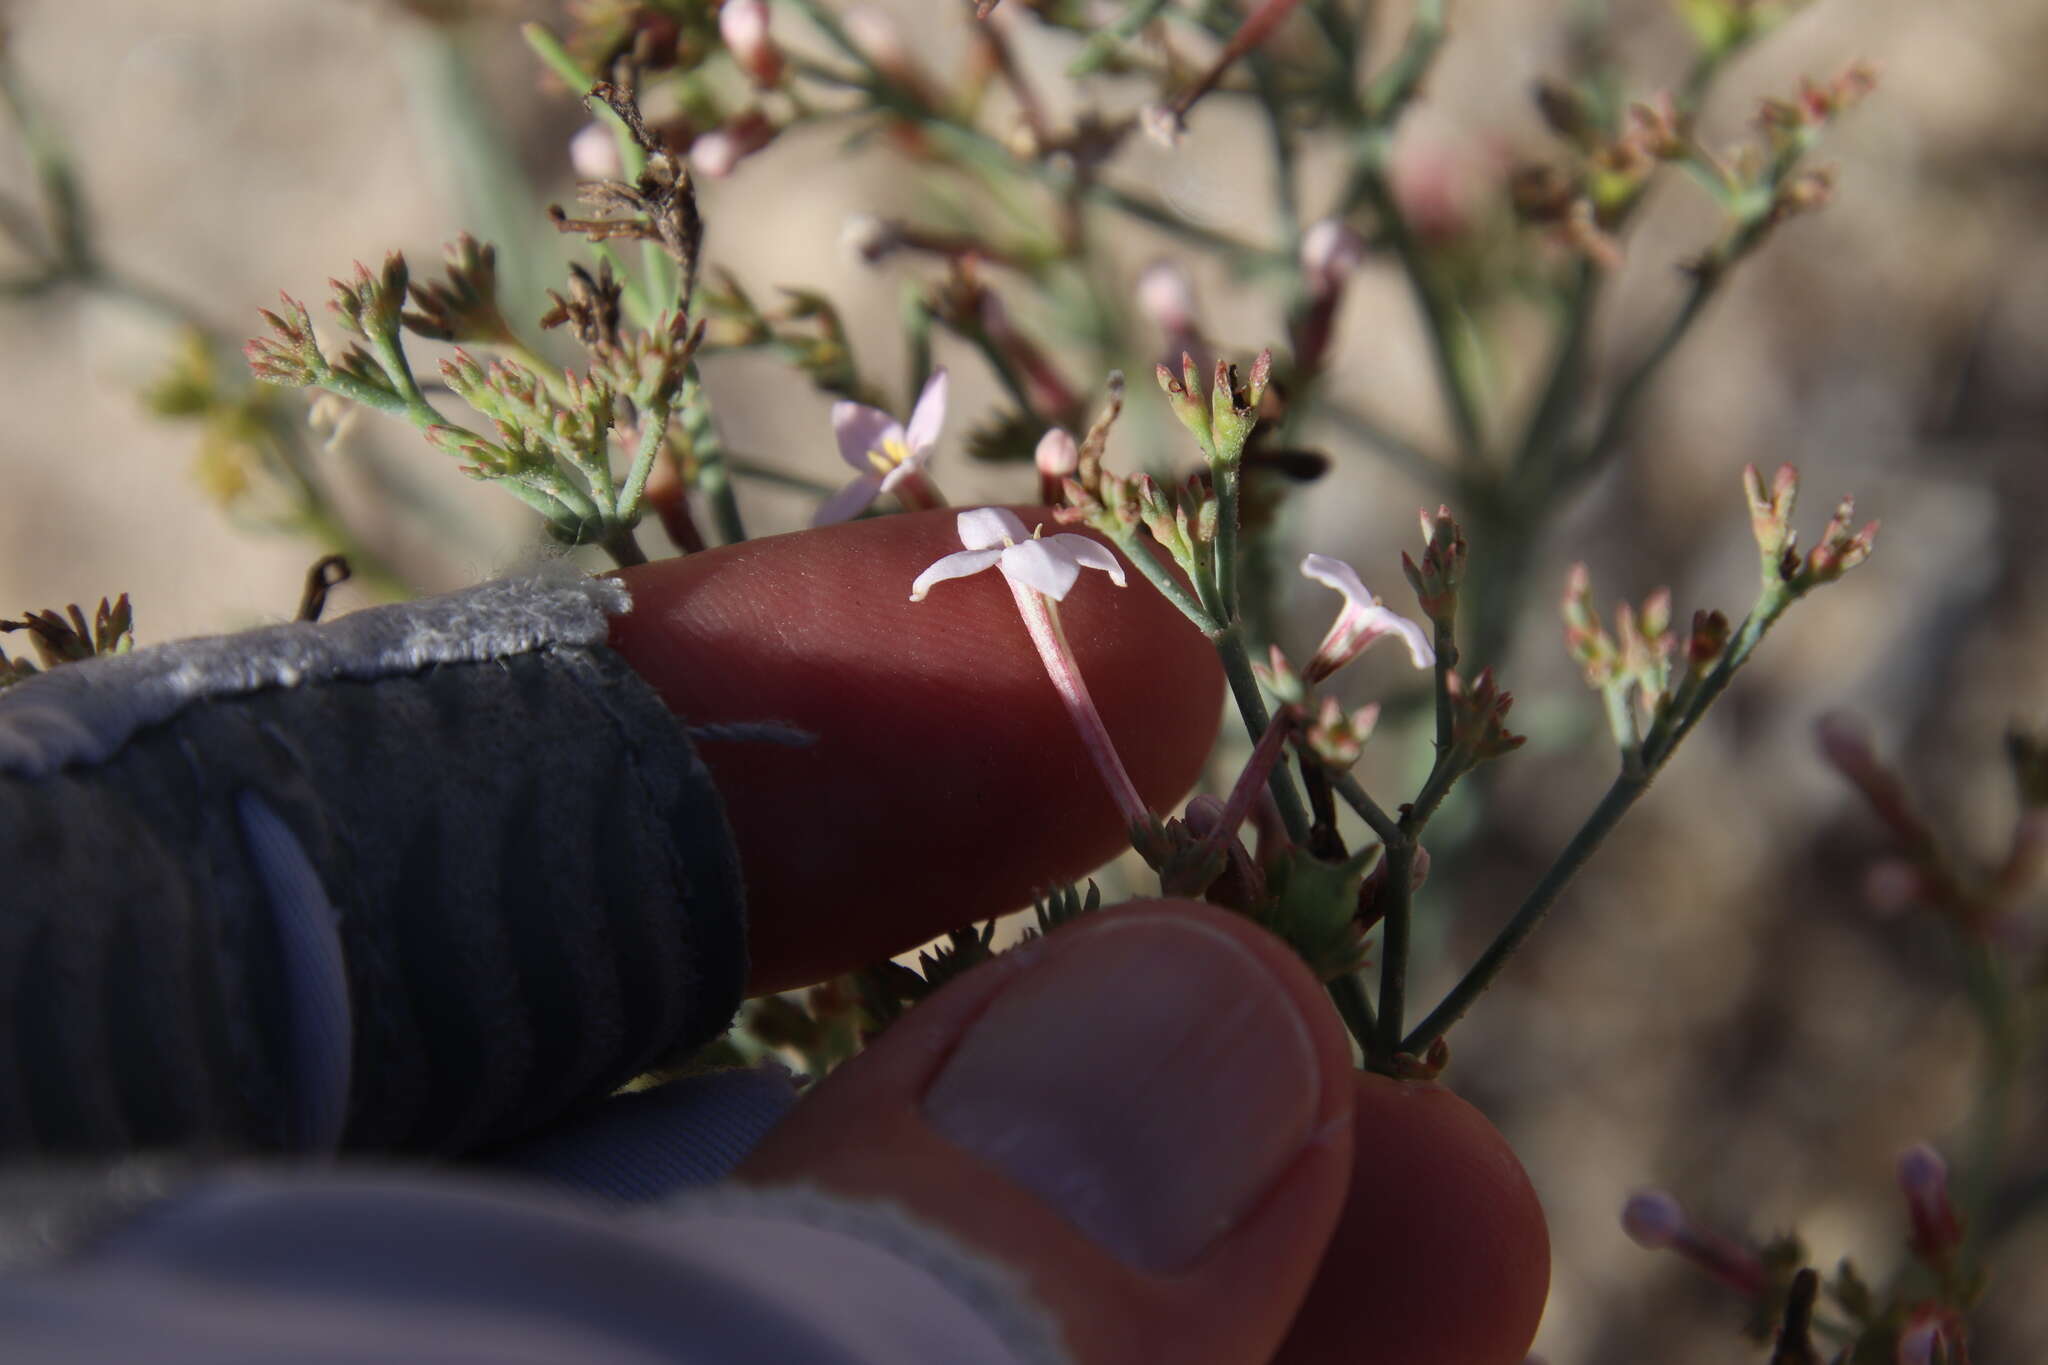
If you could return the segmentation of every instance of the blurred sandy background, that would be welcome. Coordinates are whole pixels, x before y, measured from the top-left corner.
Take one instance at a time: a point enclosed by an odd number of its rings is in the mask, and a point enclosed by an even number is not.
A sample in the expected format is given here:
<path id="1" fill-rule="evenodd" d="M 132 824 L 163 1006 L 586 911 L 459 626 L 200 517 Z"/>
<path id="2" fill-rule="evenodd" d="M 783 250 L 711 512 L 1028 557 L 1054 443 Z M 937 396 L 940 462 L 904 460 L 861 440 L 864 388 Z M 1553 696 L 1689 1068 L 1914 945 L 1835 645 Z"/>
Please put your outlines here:
<path id="1" fill-rule="evenodd" d="M 1806 476 L 1808 537 L 1842 490 L 1886 523 L 1877 556 L 1846 583 L 1796 612 L 1457 1038 L 1453 1080 L 1510 1133 L 1542 1194 L 1555 1234 L 1555 1286 L 1539 1349 L 1551 1363 L 1745 1360 L 1738 1305 L 1622 1238 L 1614 1214 L 1635 1185 L 1669 1184 L 1701 1215 L 1762 1234 L 1797 1224 L 1824 1269 L 1846 1252 L 1878 1278 L 1904 1253 L 1890 1164 L 1900 1146 L 1926 1137 L 1954 1153 L 1971 1081 L 1972 1032 L 1938 936 L 1923 922 L 1879 920 L 1859 892 L 1879 836 L 1811 750 L 1813 716 L 1840 705 L 1866 713 L 1946 828 L 1987 856 L 2000 848 L 2013 812 L 1999 744 L 2011 720 L 2045 721 L 2042 520 L 2048 501 L 2048 90 L 2048 6 L 2019 0 L 1823 0 L 1732 71 L 1708 109 L 1708 127 L 1733 141 L 1759 96 L 1868 57 L 1884 84 L 1830 136 L 1820 160 L 1840 168 L 1837 202 L 1786 230 L 1734 280 L 1654 393 L 1631 449 L 1551 534 L 1510 679 L 1533 743 L 1503 771 L 1490 810 L 1502 833 L 1456 882 L 1456 904 L 1424 894 L 1436 951 L 1410 996 L 1433 1000 L 1589 809 L 1611 770 L 1595 711 L 1559 648 L 1553 604 L 1566 562 L 1590 559 L 1601 604 L 1669 582 L 1679 609 L 1748 603 L 1755 565 L 1735 476 L 1743 464 L 1797 460 Z M 392 6 L 363 0 L 20 0 L 7 9 L 15 64 L 74 149 L 103 258 L 238 339 L 280 287 L 318 302 L 328 274 L 399 247 L 423 270 L 474 216 L 430 93 L 444 38 Z M 121 301 L 66 292 L 0 307 L 0 612 L 133 592 L 143 642 L 289 616 L 313 547 L 230 527 L 195 486 L 193 432 L 150 419 L 135 395 L 163 365 L 169 333 Z M 900 389 L 895 299 L 907 268 L 859 269 L 837 246 L 848 211 L 911 211 L 922 201 L 903 162 L 827 133 L 793 138 L 704 192 L 709 256 L 759 291 L 798 282 L 837 299 L 875 376 Z M 467 482 L 410 436 L 369 416 L 326 462 L 361 532 L 423 585 L 452 588 L 533 554 L 519 508 Z M 1555 7 L 1514 0 L 1461 0 L 1453 42 L 1405 137 L 1482 167 L 1494 148 L 1541 148 L 1526 88 L 1561 62 Z M 1442 423 L 1403 282 L 1376 261 L 1348 296 L 1335 371 L 1349 399 L 1433 444 Z M 826 401 L 765 359 L 712 363 L 706 377 L 732 448 L 834 480 Z M 1387 588 L 1423 492 L 1333 437 L 1340 468 L 1300 520 L 1303 543 L 1352 559 Z M 461 35 L 491 108 L 541 195 L 567 199 L 566 141 L 582 121 L 566 100 L 543 94 L 511 23 Z M 1265 212 L 1202 158 L 1259 154 L 1256 134 L 1223 105 L 1204 106 L 1181 153 L 1133 148 L 1123 171 L 1201 221 L 1256 235 Z M 1601 323 L 1601 354 L 1640 344 L 1678 297 L 1673 263 L 1712 230 L 1691 195 L 1661 191 Z M 2004 1244 L 1976 1359 L 2048 1359 L 2048 1235 L 2036 1229 Z M 1683 71 L 1683 37 L 1663 4 L 1617 4 L 1619 41 L 1645 90 Z M 1278 337 L 1279 303 L 1200 274 L 1206 324 L 1247 350 Z M 464 538 L 428 535 L 361 487 L 368 458 L 470 517 Z M 955 7 L 899 2 L 936 71 L 960 52 Z M 942 452 L 937 472 L 954 500 L 1020 493 L 1022 481 Z M 746 484 L 742 502 L 756 533 L 800 525 L 803 500 Z M 2038 1074 L 2024 1092 L 2010 1140 L 2040 1171 L 2047 1135 Z M 941 350 L 960 376 L 952 438 L 995 391 L 968 353 Z M 1120 224 L 1114 250 L 1134 270 L 1168 244 Z M 11 139 L 0 150 L 0 192 L 28 197 L 27 165 Z M 1310 644 L 1329 604 L 1302 594 L 1296 644 Z M 1382 752 L 1367 771 L 1387 791 L 1412 765 Z M 1361 701 L 1395 674 L 1381 659 L 1350 684 Z"/>

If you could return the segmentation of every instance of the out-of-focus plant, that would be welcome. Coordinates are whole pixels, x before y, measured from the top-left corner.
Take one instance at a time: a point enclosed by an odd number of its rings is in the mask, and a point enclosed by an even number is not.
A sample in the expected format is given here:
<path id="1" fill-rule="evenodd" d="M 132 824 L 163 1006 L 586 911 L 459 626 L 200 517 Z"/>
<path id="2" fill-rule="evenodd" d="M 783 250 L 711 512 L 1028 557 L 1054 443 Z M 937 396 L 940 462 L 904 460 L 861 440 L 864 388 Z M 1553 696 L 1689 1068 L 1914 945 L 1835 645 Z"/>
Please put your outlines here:
<path id="1" fill-rule="evenodd" d="M 2024 728 L 2013 729 L 2007 744 L 2018 809 L 2002 853 L 1988 865 L 1964 856 L 1917 806 L 1906 778 L 1879 757 L 1866 727 L 1851 716 L 1831 713 L 1817 728 L 1821 754 L 1864 798 L 1892 846 L 1869 866 L 1864 892 L 1874 911 L 1890 916 L 1914 911 L 1939 923 L 1950 948 L 1952 978 L 1968 1000 L 1978 1033 L 1979 1079 L 1958 1140 L 1962 1162 L 1956 1173 L 1929 1143 L 1915 1144 L 1900 1155 L 1896 1167 L 1909 1255 L 1887 1284 L 1872 1286 L 1845 1258 L 1831 1278 L 1822 1279 L 1797 1237 L 1783 1235 L 1756 1248 L 1693 1224 L 1672 1195 L 1654 1189 L 1633 1195 L 1623 1214 L 1626 1229 L 1641 1245 L 1672 1248 L 1749 1301 L 1751 1335 L 1779 1342 L 1777 1360 L 1819 1361 L 1823 1342 L 1834 1360 L 1906 1365 L 1966 1365 L 1970 1358 L 1969 1314 L 1987 1291 L 1991 1253 L 2048 1197 L 2048 1163 L 2012 1145 L 2010 1134 L 2022 1078 L 2037 1048 L 2041 1010 L 2048 997 L 2048 956 L 2041 937 L 2041 877 L 2048 868 L 2048 744 Z"/>
<path id="2" fill-rule="evenodd" d="M 0 620 L 0 633 L 26 632 L 37 661 L 10 657 L 0 649 L 0 689 L 62 664 L 88 658 L 126 653 L 134 647 L 132 611 L 127 593 L 112 601 L 102 598 L 90 622 L 78 605 L 72 604 L 62 613 L 52 609 L 28 612 L 20 619 Z"/>
<path id="3" fill-rule="evenodd" d="M 1397 150 L 1396 135 L 1450 35 L 1447 0 L 1414 0 L 1402 39 L 1378 52 L 1369 0 L 1021 0 L 953 6 L 969 40 L 964 63 L 938 73 L 880 11 L 811 0 L 567 0 L 557 25 L 522 30 L 562 98 L 584 98 L 595 120 L 571 146 L 589 216 L 547 215 L 586 248 L 537 321 L 581 346 L 580 371 L 550 361 L 500 297 L 498 246 L 458 236 L 442 280 L 422 284 L 398 254 L 333 283 L 333 337 L 289 297 L 247 352 L 257 378 L 321 393 L 319 411 L 366 406 L 411 422 L 431 446 L 523 501 L 557 542 L 641 562 L 636 526 L 652 510 L 684 554 L 745 538 L 737 478 L 803 479 L 728 455 L 713 417 L 705 359 L 742 350 L 769 353 L 836 400 L 831 437 L 856 473 L 819 520 L 935 505 L 947 390 L 940 345 L 985 368 L 1003 395 L 961 441 L 974 458 L 1013 465 L 1065 533 L 987 507 L 960 514 L 962 547 L 901 588 L 914 599 L 967 572 L 999 570 L 1163 893 L 1205 898 L 1268 925 L 1325 980 L 1368 1068 L 1406 1078 L 1442 1071 L 1448 1032 L 1498 975 L 1792 604 L 1857 567 L 1874 542 L 1845 499 L 1808 551 L 1792 531 L 1795 472 L 1742 476 L 1761 569 L 1758 595 L 1741 616 L 1707 609 L 1677 632 L 1667 592 L 1601 620 L 1583 567 L 1563 595 L 1567 647 L 1599 699 L 1618 751 L 1613 782 L 1482 952 L 1426 1012 L 1407 1001 L 1411 925 L 1432 861 L 1423 839 L 1460 781 L 1521 747 L 1500 678 L 1541 538 L 1578 491 L 1625 447 L 1645 397 L 1730 276 L 1788 220 L 1825 204 L 1832 180 L 1809 156 L 1826 127 L 1872 88 L 1863 66 L 1761 106 L 1750 138 L 1731 148 L 1708 141 L 1700 123 L 1719 75 L 1802 5 L 1798 0 L 1679 0 L 1694 58 L 1674 90 L 1639 92 L 1591 39 L 1536 96 L 1557 150 L 1484 183 Z M 705 259 L 696 181 L 737 175 L 800 133 L 834 130 L 893 149 L 933 194 L 916 222 L 857 215 L 845 240 L 865 263 L 910 266 L 901 317 L 908 383 L 898 403 L 877 388 L 831 297 L 801 282 L 771 297 Z M 1142 805 L 1061 638 L 1057 604 L 1087 567 L 1168 599 L 1215 645 L 1251 754 L 1225 793 L 1199 796 L 1177 815 Z M 1917 1254 L 1935 1282 L 1877 1295 L 1845 1272 L 1826 1288 L 1847 1325 L 1820 1316 L 1818 1280 L 1789 1246 L 1760 1256 L 1692 1228 L 1667 1200 L 1635 1211 L 1639 1234 L 1691 1253 L 1752 1296 L 1785 1361 L 1816 1358 L 1809 1334 L 1834 1333 L 1861 1362 L 1871 1341 L 1958 1360 L 1978 1272 L 1979 1194 L 1953 1208 L 1927 1159 L 1907 1179 Z M 1287 500 L 1342 456 L 1304 443 L 1329 428 L 1432 490 L 1418 549 L 1401 561 L 1419 620 L 1378 599 L 1349 564 L 1308 553 L 1300 571 L 1344 600 L 1315 654 L 1298 664 L 1273 641 Z M 809 992 L 750 1004 L 734 1055 L 778 1050 L 824 1070 L 938 984 L 997 951 L 991 927 L 961 927 L 913 968 L 890 962 Z M 1336 331 L 1349 282 L 1375 260 L 1399 269 L 1426 342 L 1443 414 L 1438 436 L 1413 439 L 1333 393 Z M 209 477 L 232 504 L 254 468 L 287 491 L 298 529 L 345 538 L 264 392 L 225 384 L 197 340 L 153 397 L 160 412 L 201 422 Z M 1202 122 L 1224 102 L 1247 108 L 1263 127 L 1266 164 L 1217 167 L 1249 194 L 1271 186 L 1266 229 L 1250 238 L 1201 224 L 1130 184 L 1119 163 L 1137 140 L 1196 157 Z M 1705 193 L 1720 223 L 1678 266 L 1679 290 L 1643 343 L 1602 358 L 1592 341 L 1643 204 L 1668 179 Z M 1403 801 L 1376 798 L 1352 772 L 1382 715 L 1318 690 L 1376 640 L 1392 638 L 1427 676 L 1428 772 Z M 63 160 L 24 116 L 53 231 L 36 288 L 101 280 Z M 1282 300 L 1281 346 L 1215 335 L 1188 283 L 1201 256 Z M 1503 397 L 1509 309 L 1534 298 L 1552 324 L 1530 402 Z M 1997 916 L 1930 854 L 1913 844 L 1913 874 L 1980 938 Z M 1111 221 L 1160 236 L 1172 252 L 1124 281 L 1101 243 Z M 1077 99 L 1049 100 L 1017 48 L 1060 44 Z M 1049 888 L 1039 906 L 1040 931 L 1098 908 L 1095 888 Z M 455 345 L 435 387 L 416 374 L 407 337 Z M 1986 1018 L 2010 1030 L 2010 986 L 1985 964 Z M 1152 370 L 1163 401 L 1126 407 L 1123 370 Z M 1146 468 L 1111 460 L 1112 435 L 1144 427 Z"/>

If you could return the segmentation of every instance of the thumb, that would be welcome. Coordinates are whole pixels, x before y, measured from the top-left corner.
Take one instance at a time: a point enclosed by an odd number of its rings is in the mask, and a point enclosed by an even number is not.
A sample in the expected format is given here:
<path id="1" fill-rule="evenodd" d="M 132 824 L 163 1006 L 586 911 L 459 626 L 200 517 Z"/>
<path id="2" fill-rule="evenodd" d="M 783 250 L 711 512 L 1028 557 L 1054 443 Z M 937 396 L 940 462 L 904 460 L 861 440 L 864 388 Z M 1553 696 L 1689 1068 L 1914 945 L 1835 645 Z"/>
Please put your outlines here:
<path id="1" fill-rule="evenodd" d="M 1315 1275 L 1350 1183 L 1353 1087 L 1346 1038 L 1313 978 L 1280 942 L 1242 919 L 1206 906 L 1154 902 L 1101 913 L 960 978 L 817 1087 L 740 1170 L 753 1183 L 802 1183 L 900 1205 L 1016 1271 L 1063 1326 L 1069 1348 L 1080 1365 L 1154 1359 L 1205 1365 L 1267 1360 L 1279 1346 Z"/>

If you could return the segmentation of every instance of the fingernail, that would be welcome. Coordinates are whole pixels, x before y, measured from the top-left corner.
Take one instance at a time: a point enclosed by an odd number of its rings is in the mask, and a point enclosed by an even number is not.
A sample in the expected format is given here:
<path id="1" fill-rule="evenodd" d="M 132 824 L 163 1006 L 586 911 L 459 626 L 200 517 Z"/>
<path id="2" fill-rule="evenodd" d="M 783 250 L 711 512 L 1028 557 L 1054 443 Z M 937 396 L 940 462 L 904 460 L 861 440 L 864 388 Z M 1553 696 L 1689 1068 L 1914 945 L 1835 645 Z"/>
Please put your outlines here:
<path id="1" fill-rule="evenodd" d="M 1289 993 L 1252 953 L 1224 932 L 1194 920 L 1161 914 L 1129 916 L 1080 929 L 1002 992 L 973 1025 L 924 1097 L 924 1114 L 939 1131 L 1039 1196 L 1122 1262 L 1151 1272 L 1177 1269 L 1194 1260 L 1258 1201 L 1310 1139 L 1320 1104 L 1320 1073 L 1311 1036 Z"/>

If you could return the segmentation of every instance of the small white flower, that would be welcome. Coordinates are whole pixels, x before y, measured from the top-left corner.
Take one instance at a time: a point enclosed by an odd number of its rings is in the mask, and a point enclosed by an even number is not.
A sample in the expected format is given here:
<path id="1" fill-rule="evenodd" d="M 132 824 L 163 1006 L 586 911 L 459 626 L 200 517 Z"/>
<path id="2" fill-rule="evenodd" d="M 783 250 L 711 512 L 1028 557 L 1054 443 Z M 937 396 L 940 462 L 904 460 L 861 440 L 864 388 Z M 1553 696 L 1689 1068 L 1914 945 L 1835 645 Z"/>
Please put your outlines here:
<path id="1" fill-rule="evenodd" d="M 944 422 L 948 384 L 945 368 L 935 369 L 923 387 L 907 425 L 881 410 L 845 400 L 833 405 L 832 420 L 842 460 L 857 471 L 855 478 L 825 502 L 813 518 L 814 527 L 851 520 L 883 494 L 897 491 L 905 482 L 920 478 Z"/>
<path id="2" fill-rule="evenodd" d="M 1302 675 L 1311 684 L 1328 677 L 1383 636 L 1396 635 L 1407 645 L 1414 666 L 1419 669 L 1433 668 L 1436 659 L 1428 631 L 1420 625 L 1391 611 L 1372 595 L 1349 565 L 1326 555 L 1310 554 L 1301 562 L 1301 574 L 1342 593 L 1347 601 Z"/>
<path id="3" fill-rule="evenodd" d="M 1057 601 L 1063 600 L 1085 568 L 1101 569 L 1120 587 L 1127 583 L 1120 563 L 1105 546 L 1086 536 L 1070 533 L 1040 536 L 1028 532 L 1019 518 L 1007 509 L 991 507 L 960 512 L 955 526 L 965 549 L 934 562 L 913 583 L 909 600 L 921 601 L 938 582 L 969 576 L 995 565 L 1014 589 L 1029 589 Z"/>
<path id="4" fill-rule="evenodd" d="M 1054 687 L 1119 811 L 1132 830 L 1153 824 L 1153 817 L 1123 764 L 1061 627 L 1055 603 L 1064 598 L 1086 568 L 1101 569 L 1121 588 L 1126 582 L 1120 563 L 1106 547 L 1089 537 L 1070 533 L 1043 536 L 1029 533 L 1017 515 L 1001 507 L 987 507 L 961 512 L 955 526 L 965 550 L 936 560 L 913 582 L 910 601 L 921 601 L 934 584 L 998 567 L 1008 585 L 1028 633 Z"/>

